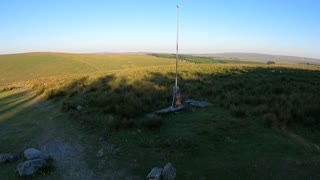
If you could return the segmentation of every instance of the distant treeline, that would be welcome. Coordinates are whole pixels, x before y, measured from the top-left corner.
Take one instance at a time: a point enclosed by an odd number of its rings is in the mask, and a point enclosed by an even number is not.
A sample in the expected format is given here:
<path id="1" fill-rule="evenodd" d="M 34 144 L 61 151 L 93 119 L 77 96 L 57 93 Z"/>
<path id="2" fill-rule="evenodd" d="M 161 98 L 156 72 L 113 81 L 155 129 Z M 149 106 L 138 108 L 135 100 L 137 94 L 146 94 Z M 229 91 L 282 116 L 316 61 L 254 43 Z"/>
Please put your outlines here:
<path id="1" fill-rule="evenodd" d="M 243 61 L 231 59 L 222 58 L 218 57 L 203 57 L 199 56 L 187 55 L 182 54 L 180 55 L 179 56 L 179 60 L 182 60 L 187 61 L 192 63 L 201 64 L 262 64 L 258 62 L 247 61 Z M 164 58 L 175 58 L 176 56 L 177 55 L 173 54 L 157 53 L 153 53 L 152 56 Z"/>

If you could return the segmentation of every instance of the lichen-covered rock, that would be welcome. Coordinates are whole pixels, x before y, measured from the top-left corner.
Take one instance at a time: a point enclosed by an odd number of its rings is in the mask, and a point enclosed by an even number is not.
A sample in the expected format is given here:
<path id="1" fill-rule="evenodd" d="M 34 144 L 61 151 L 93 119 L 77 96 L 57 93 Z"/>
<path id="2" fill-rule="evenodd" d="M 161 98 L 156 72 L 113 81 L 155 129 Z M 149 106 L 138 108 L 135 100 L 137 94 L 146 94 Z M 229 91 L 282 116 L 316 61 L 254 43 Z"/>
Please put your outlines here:
<path id="1" fill-rule="evenodd" d="M 48 160 L 50 159 L 50 155 L 49 155 L 46 153 L 45 153 L 33 148 L 30 148 L 24 151 L 24 155 L 27 160 L 40 159 Z"/>
<path id="2" fill-rule="evenodd" d="M 6 153 L 4 154 L 0 154 L 0 163 L 3 163 L 15 161 L 19 159 L 19 155 L 18 154 L 10 153 Z"/>
<path id="3" fill-rule="evenodd" d="M 46 161 L 43 159 L 35 159 L 33 160 L 29 160 L 19 164 L 17 167 L 17 170 L 20 176 L 26 176 L 34 174 L 36 171 L 40 169 L 46 165 Z"/>
<path id="4" fill-rule="evenodd" d="M 162 178 L 162 168 L 154 167 L 151 171 L 147 176 L 146 179 L 149 180 L 161 180 Z"/>
<path id="5" fill-rule="evenodd" d="M 176 170 L 170 162 L 168 162 L 164 167 L 162 171 L 162 179 L 165 180 L 174 180 L 176 176 Z"/>

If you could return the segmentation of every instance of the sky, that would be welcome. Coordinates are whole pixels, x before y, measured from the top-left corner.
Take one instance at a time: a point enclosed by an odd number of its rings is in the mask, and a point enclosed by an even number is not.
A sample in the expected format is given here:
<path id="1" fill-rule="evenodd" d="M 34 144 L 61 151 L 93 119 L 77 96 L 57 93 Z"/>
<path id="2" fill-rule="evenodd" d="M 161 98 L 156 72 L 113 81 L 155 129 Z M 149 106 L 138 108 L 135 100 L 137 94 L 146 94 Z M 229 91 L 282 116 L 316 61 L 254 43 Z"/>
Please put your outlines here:
<path id="1" fill-rule="evenodd" d="M 84 53 L 107 52 L 161 52 L 174 53 L 176 45 L 176 20 L 177 14 L 176 4 L 180 4 L 179 43 L 179 52 L 184 53 L 211 53 L 234 52 L 244 52 L 299 56 L 307 57 L 320 58 L 320 0 L 315 0 L 1 0 L 0 5 L 0 54 L 27 52 L 69 52 Z"/>

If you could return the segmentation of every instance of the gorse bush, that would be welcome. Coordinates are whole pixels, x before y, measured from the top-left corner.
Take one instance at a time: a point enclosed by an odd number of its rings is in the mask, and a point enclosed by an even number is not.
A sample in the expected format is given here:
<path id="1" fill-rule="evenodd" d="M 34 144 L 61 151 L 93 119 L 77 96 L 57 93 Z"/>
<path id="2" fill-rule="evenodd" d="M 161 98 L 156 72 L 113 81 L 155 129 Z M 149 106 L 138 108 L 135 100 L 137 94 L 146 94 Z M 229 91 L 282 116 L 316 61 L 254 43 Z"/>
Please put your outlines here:
<path id="1" fill-rule="evenodd" d="M 191 98 L 208 101 L 212 103 L 229 109 L 232 115 L 238 118 L 245 118 L 251 116 L 257 116 L 263 118 L 266 124 L 271 127 L 283 129 L 291 123 L 298 123 L 314 129 L 320 129 L 320 71 L 319 67 L 290 66 L 272 66 L 274 67 L 251 65 L 196 65 L 190 64 L 180 66 L 178 79 L 183 99 Z M 89 76 L 78 76 L 62 78 L 47 78 L 30 81 L 30 85 L 37 91 L 45 97 L 51 98 L 64 97 L 64 111 L 93 123 L 98 122 L 107 126 L 111 124 L 118 129 L 127 128 L 140 124 L 148 126 L 158 126 L 162 122 L 147 122 L 139 123 L 137 119 L 147 113 L 170 106 L 172 96 L 172 88 L 174 84 L 174 67 L 163 67 L 141 68 L 93 75 Z M 111 114 L 114 119 L 100 117 L 110 117 Z M 99 121 L 106 121 L 109 123 L 103 123 Z M 76 109 L 79 105 L 82 109 Z"/>

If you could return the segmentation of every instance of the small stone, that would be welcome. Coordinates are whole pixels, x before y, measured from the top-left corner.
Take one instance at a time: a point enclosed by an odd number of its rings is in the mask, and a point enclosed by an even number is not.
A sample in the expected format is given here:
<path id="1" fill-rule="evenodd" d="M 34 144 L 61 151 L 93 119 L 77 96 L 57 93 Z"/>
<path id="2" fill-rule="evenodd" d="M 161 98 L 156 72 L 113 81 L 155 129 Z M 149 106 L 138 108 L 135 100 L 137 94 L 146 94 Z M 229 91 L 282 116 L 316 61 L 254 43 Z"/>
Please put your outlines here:
<path id="1" fill-rule="evenodd" d="M 10 153 L 6 153 L 4 154 L 0 154 L 0 163 L 12 162 L 17 160 L 19 159 L 19 155 L 18 154 Z"/>
<path id="2" fill-rule="evenodd" d="M 158 119 L 161 117 L 154 113 L 148 113 L 150 114 L 146 114 L 145 117 L 149 119 Z"/>
<path id="3" fill-rule="evenodd" d="M 102 157 L 104 153 L 103 150 L 104 149 L 100 149 L 98 152 L 97 156 L 100 157 Z"/>
<path id="4" fill-rule="evenodd" d="M 46 153 L 45 153 L 33 148 L 30 148 L 24 151 L 24 156 L 25 156 L 27 160 L 37 159 L 41 159 L 48 160 L 50 159 L 50 156 Z"/>
<path id="5" fill-rule="evenodd" d="M 176 170 L 170 162 L 168 162 L 164 167 L 162 172 L 162 176 L 163 180 L 174 180 L 176 176 Z"/>
<path id="6" fill-rule="evenodd" d="M 81 105 L 77 105 L 76 109 L 77 107 L 77 110 L 81 110 L 82 108 L 82 106 Z"/>
<path id="7" fill-rule="evenodd" d="M 33 160 L 29 160 L 19 164 L 17 167 L 17 170 L 20 176 L 26 176 L 34 174 L 36 171 L 40 169 L 46 165 L 46 161 L 42 159 L 35 159 Z"/>
<path id="8" fill-rule="evenodd" d="M 146 179 L 149 180 L 161 180 L 162 178 L 162 168 L 154 167 L 151 171 L 147 176 Z"/>

